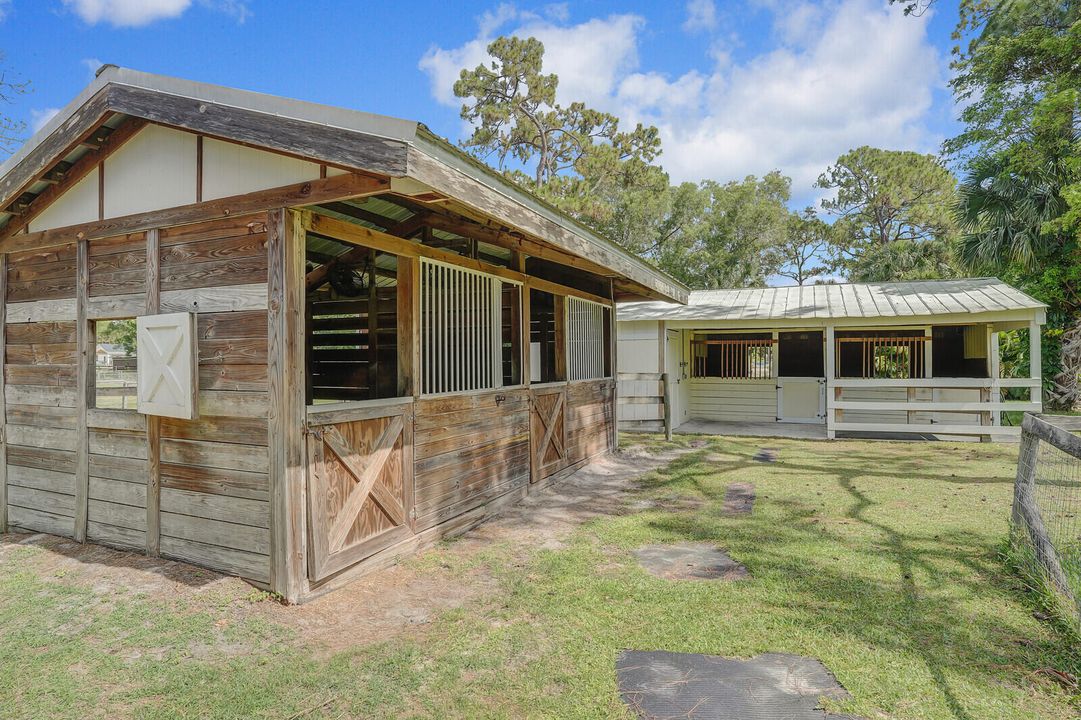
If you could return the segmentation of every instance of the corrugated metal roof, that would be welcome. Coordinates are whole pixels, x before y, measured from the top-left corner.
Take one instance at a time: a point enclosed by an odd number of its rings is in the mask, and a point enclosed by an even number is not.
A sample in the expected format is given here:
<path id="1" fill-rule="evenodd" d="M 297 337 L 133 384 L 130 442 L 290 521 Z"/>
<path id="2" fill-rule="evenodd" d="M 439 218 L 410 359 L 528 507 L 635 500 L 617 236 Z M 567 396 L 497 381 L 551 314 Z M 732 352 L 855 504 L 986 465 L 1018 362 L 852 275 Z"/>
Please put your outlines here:
<path id="1" fill-rule="evenodd" d="M 996 278 L 968 278 L 952 280 L 885 283 L 837 284 L 698 291 L 691 292 L 687 305 L 662 302 L 638 302 L 621 304 L 618 309 L 618 320 L 726 320 L 731 321 L 864 318 L 888 318 L 1036 310 L 1047 306 Z"/>

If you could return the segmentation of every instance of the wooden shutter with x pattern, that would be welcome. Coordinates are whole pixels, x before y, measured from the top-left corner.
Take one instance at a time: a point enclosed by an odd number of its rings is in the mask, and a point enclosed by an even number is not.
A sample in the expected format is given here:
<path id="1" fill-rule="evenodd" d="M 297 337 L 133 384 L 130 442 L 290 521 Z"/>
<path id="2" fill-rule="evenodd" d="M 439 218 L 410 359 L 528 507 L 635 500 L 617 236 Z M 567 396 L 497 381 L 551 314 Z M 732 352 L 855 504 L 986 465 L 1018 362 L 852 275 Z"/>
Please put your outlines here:
<path id="1" fill-rule="evenodd" d="M 137 335 L 137 367 L 138 411 L 144 414 L 189 419 L 197 418 L 197 370 L 198 366 L 194 314 L 183 312 L 136 317 Z"/>

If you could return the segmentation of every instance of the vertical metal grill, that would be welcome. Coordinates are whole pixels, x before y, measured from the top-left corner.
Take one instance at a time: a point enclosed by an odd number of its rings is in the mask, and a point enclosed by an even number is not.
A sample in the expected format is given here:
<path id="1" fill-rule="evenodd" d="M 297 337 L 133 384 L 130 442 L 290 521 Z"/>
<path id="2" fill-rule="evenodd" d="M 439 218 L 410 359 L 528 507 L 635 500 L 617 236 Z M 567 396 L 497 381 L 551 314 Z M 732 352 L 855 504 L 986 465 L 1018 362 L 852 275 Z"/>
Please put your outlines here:
<path id="1" fill-rule="evenodd" d="M 604 313 L 611 311 L 602 304 L 570 296 L 565 299 L 567 335 L 567 364 L 569 380 L 599 379 L 605 377 L 605 356 Z"/>
<path id="2" fill-rule="evenodd" d="M 501 334 L 502 284 L 510 282 L 488 274 L 423 258 L 421 262 L 420 294 L 421 346 L 423 393 L 429 394 L 478 390 L 501 387 L 502 383 L 502 341 Z"/>

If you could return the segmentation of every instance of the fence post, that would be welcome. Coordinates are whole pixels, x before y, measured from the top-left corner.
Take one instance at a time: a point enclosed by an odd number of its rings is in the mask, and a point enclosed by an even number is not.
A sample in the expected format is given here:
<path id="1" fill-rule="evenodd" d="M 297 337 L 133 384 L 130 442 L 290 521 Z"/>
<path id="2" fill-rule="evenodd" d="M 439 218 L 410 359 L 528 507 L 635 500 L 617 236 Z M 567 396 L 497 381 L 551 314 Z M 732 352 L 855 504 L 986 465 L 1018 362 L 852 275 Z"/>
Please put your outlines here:
<path id="1" fill-rule="evenodd" d="M 1011 517 L 1014 524 L 1020 527 L 1024 522 L 1022 508 L 1026 503 L 1031 501 L 1032 490 L 1035 480 L 1038 446 L 1039 448 L 1039 438 L 1023 428 L 1021 436 L 1018 463 L 1015 484 Z"/>
<path id="2" fill-rule="evenodd" d="M 1044 567 L 1051 581 L 1068 599 L 1075 610 L 1081 609 L 1078 605 L 1058 557 L 1057 551 L 1047 531 L 1035 497 L 1034 488 L 1038 462 L 1037 453 L 1041 439 L 1051 444 L 1060 450 L 1076 457 L 1081 457 L 1078 438 L 1030 413 L 1026 413 L 1022 425 L 1022 435 L 1012 513 L 1013 524 L 1025 532 L 1035 552 L 1037 561 Z"/>

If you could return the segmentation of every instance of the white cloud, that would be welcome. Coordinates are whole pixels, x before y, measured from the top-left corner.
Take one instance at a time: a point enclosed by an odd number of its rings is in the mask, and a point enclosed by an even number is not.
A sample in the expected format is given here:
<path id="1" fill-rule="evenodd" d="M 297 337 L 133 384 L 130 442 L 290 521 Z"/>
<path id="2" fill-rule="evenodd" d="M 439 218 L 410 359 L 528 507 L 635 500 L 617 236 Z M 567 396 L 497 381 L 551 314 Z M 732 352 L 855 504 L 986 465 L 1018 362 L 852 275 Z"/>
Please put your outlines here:
<path id="1" fill-rule="evenodd" d="M 683 25 L 684 30 L 691 33 L 714 30 L 717 25 L 717 19 L 716 8 L 713 0 L 690 0 L 687 4 L 687 18 Z"/>
<path id="2" fill-rule="evenodd" d="M 33 132 L 37 132 L 55 116 L 59 113 L 60 108 L 46 108 L 42 109 L 30 109 L 30 124 Z"/>
<path id="3" fill-rule="evenodd" d="M 86 23 L 93 25 L 103 22 L 119 27 L 137 27 L 149 24 L 158 20 L 179 17 L 191 4 L 192 0 L 63 0 L 64 5 L 70 9 Z"/>
<path id="4" fill-rule="evenodd" d="M 10 13 L 12 0 L 0 0 L 0 22 L 4 21 Z"/>
<path id="5" fill-rule="evenodd" d="M 645 23 L 640 17 L 633 15 L 615 15 L 602 19 L 592 19 L 576 25 L 564 26 L 531 13 L 522 13 L 507 5 L 502 5 L 480 17 L 478 36 L 457 48 L 445 49 L 433 46 L 422 57 L 418 66 L 429 75 L 433 96 L 442 103 L 456 107 L 460 101 L 454 97 L 452 87 L 463 67 L 471 69 L 490 59 L 486 50 L 487 45 L 501 33 L 538 38 L 545 46 L 544 71 L 557 73 L 559 79 L 558 95 L 561 102 L 578 100 L 598 106 L 608 100 L 619 79 L 637 66 L 637 35 Z"/>
<path id="6" fill-rule="evenodd" d="M 739 39 L 713 43 L 696 68 L 675 77 L 638 67 L 638 49 L 646 22 L 634 15 L 616 15 L 568 25 L 499 7 L 474 39 L 456 48 L 431 47 L 419 65 L 430 77 L 434 98 L 452 107 L 460 104 L 451 90 L 460 70 L 487 61 L 486 44 L 500 33 L 539 37 L 545 44 L 545 70 L 559 75 L 559 101 L 580 100 L 618 115 L 625 126 L 641 121 L 659 127 L 665 151 L 660 160 L 675 181 L 709 178 L 722 181 L 779 169 L 793 178 L 795 201 L 801 205 L 819 198 L 812 186 L 819 174 L 843 152 L 861 145 L 934 151 L 940 139 L 927 130 L 934 88 L 942 87 L 945 59 L 926 37 L 927 18 L 908 18 L 874 0 L 842 0 L 825 9 L 797 0 L 777 0 L 764 5 L 773 17 L 772 45 L 748 59 L 735 53 Z"/>
<path id="7" fill-rule="evenodd" d="M 193 0 L 62 0 L 63 4 L 88 24 L 93 25 L 107 23 L 116 27 L 141 27 L 160 20 L 177 18 L 191 7 Z M 199 0 L 200 5 L 229 15 L 242 24 L 251 14 L 247 0 Z"/>

